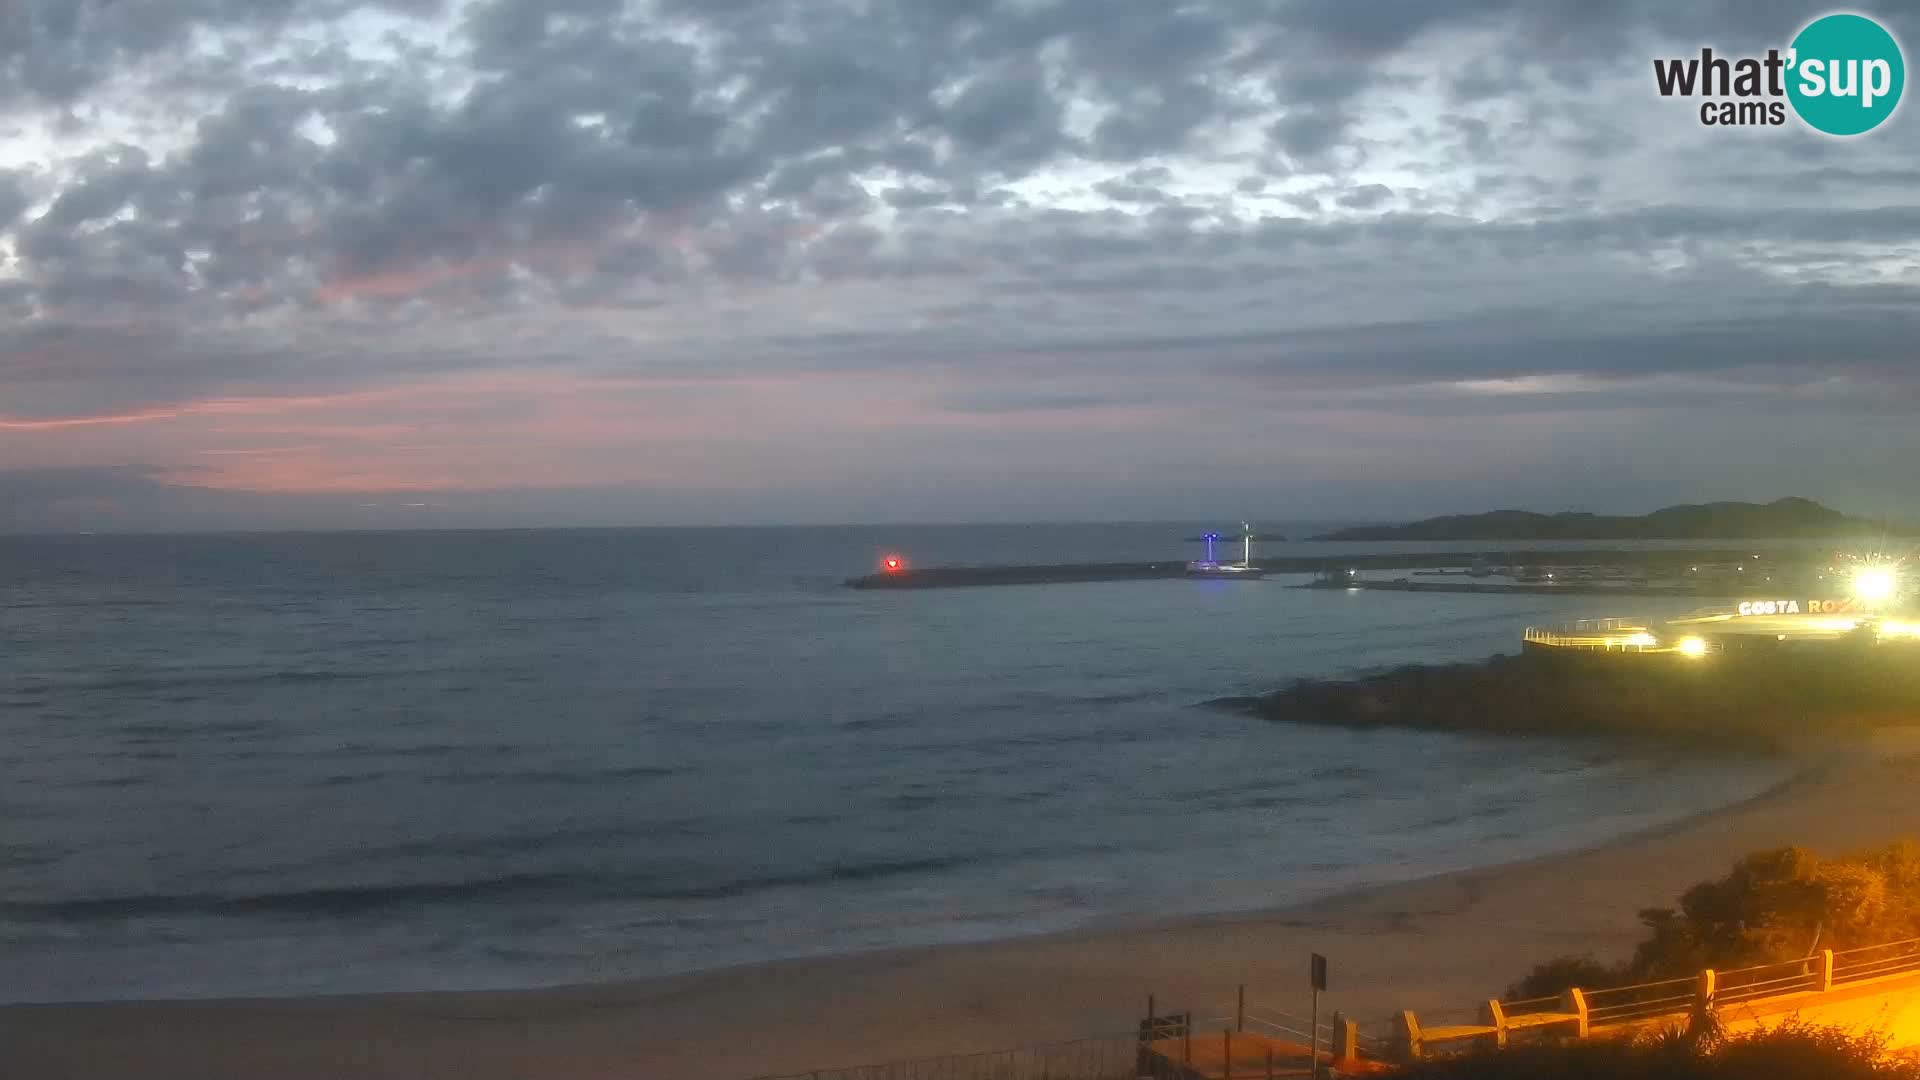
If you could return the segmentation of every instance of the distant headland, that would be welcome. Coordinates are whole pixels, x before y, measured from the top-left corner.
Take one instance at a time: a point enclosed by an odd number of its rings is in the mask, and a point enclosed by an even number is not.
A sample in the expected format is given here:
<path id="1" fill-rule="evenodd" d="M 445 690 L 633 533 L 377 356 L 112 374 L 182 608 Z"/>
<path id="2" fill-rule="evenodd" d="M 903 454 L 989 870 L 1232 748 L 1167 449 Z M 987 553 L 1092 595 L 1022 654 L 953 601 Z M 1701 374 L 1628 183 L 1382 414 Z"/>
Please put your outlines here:
<path id="1" fill-rule="evenodd" d="M 1500 510 L 1481 514 L 1440 516 L 1406 524 L 1347 528 L 1312 538 L 1319 541 L 1550 540 L 1747 540 L 1780 539 L 1808 540 L 1852 538 L 1889 532 L 1885 524 L 1847 515 L 1805 498 L 1787 497 L 1769 503 L 1721 502 L 1672 506 L 1639 516 L 1614 516 L 1575 512 L 1547 514 L 1518 510 Z"/>

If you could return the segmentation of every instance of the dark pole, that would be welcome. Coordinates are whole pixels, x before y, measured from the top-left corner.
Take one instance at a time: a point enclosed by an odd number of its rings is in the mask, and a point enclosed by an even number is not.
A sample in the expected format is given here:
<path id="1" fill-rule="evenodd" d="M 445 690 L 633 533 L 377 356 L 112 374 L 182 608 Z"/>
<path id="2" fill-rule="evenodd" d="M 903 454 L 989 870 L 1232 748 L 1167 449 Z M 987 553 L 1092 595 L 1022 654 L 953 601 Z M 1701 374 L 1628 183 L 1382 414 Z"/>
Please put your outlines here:
<path id="1" fill-rule="evenodd" d="M 1312 1001 L 1312 1014 L 1310 1022 L 1309 1061 L 1310 1076 L 1317 1079 L 1320 1075 L 1318 1063 L 1318 1027 L 1317 1023 L 1319 990 L 1317 984 L 1313 990 Z"/>

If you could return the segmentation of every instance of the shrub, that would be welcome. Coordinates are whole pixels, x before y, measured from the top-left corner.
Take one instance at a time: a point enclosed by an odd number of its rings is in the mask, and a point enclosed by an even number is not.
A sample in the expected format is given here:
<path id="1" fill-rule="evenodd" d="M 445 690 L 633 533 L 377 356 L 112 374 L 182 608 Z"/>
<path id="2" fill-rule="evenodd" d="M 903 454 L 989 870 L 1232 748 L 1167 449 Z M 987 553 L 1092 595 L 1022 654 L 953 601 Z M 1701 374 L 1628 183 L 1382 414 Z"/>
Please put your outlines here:
<path id="1" fill-rule="evenodd" d="M 1904 840 L 1889 847 L 1827 859 L 1805 849 L 1791 847 L 1751 853 L 1736 862 L 1726 876 L 1691 887 L 1681 898 L 1677 908 L 1648 908 L 1638 914 L 1648 933 L 1626 965 L 1611 968 L 1588 955 L 1557 957 L 1537 966 L 1508 990 L 1509 999 L 1544 997 L 1574 986 L 1593 989 L 1686 976 L 1710 967 L 1722 970 L 1803 958 L 1821 949 L 1842 950 L 1920 937 L 1920 844 Z"/>
<path id="2" fill-rule="evenodd" d="M 1596 989 L 1623 984 L 1627 980 L 1621 970 L 1601 963 L 1590 953 L 1578 955 L 1562 955 L 1538 965 L 1523 978 L 1508 988 L 1506 999 L 1511 1001 L 1540 998 L 1558 995 L 1570 988 Z"/>
<path id="3" fill-rule="evenodd" d="M 1884 848 L 1826 860 L 1803 848 L 1791 847 L 1753 853 L 1739 860 L 1725 877 L 1696 885 L 1683 894 L 1678 909 L 1656 908 L 1640 912 L 1650 936 L 1637 948 L 1627 973 L 1637 980 L 1677 977 L 1708 967 L 1731 968 L 1800 958 L 1822 948 L 1847 949 L 1920 936 L 1920 848 L 1907 840 Z"/>

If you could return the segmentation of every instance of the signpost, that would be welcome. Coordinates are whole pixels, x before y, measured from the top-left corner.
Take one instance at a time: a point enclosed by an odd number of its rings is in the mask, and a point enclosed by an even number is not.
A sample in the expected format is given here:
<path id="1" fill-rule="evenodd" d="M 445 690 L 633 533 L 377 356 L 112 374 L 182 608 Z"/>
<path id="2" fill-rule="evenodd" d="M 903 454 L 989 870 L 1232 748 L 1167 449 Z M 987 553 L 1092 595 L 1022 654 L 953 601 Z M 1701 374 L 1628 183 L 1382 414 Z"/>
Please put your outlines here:
<path id="1" fill-rule="evenodd" d="M 1310 1075 L 1317 1078 L 1321 1075 L 1318 1058 L 1318 995 L 1327 989 L 1327 958 L 1319 953 L 1311 953 L 1310 974 L 1312 993 L 1312 1006 L 1310 1022 L 1309 1057 Z"/>

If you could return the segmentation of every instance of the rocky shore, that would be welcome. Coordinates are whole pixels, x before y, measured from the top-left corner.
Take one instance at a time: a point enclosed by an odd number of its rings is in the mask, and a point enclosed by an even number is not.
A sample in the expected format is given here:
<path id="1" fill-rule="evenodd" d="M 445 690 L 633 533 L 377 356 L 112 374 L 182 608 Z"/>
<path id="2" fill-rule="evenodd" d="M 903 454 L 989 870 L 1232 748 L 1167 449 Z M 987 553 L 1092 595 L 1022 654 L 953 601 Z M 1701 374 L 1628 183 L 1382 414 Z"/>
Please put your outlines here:
<path id="1" fill-rule="evenodd" d="M 1261 696 L 1220 698 L 1208 703 L 1276 721 L 1370 728 L 1395 727 L 1505 734 L 1639 736 L 1763 750 L 1800 738 L 1914 721 L 1920 714 L 1920 647 L 1824 645 L 1730 652 L 1699 658 L 1662 654 L 1574 652 L 1501 655 L 1479 663 L 1410 666 L 1338 680 L 1304 680 Z"/>

